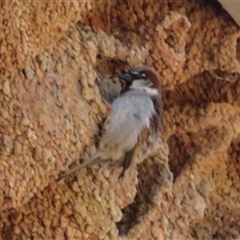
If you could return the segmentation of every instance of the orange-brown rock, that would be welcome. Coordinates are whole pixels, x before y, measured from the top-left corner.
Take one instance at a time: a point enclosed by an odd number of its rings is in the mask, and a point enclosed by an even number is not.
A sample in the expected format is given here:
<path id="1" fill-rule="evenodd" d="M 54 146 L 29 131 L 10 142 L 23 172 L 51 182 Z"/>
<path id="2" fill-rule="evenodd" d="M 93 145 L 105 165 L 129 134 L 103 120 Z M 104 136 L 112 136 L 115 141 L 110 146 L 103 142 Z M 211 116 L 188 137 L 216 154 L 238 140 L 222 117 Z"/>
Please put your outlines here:
<path id="1" fill-rule="evenodd" d="M 217 2 L 200 0 L 156 1 L 28 1 L 1 1 L 0 70 L 0 193 L 1 239 L 103 239 L 158 240 L 167 239 L 238 239 L 240 235 L 240 194 L 240 164 L 240 32 L 239 28 Z M 120 71 L 138 65 L 147 65 L 156 69 L 162 82 L 164 107 L 164 129 L 155 145 L 150 140 L 143 145 L 137 159 L 127 172 L 122 182 L 117 181 L 121 168 L 105 168 L 98 166 L 81 170 L 60 183 L 55 181 L 59 174 L 81 158 L 93 151 L 98 140 L 100 129 L 108 110 L 103 100 L 111 101 L 119 94 L 120 86 L 116 76 Z"/>

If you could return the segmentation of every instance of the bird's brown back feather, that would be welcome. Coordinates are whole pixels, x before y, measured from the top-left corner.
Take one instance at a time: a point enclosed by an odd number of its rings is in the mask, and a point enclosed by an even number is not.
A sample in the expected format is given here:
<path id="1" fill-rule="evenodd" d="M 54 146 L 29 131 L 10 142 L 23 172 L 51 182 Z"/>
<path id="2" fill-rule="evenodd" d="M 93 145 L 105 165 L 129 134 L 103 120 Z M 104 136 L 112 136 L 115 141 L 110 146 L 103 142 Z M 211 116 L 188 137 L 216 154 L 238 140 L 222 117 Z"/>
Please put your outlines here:
<path id="1" fill-rule="evenodd" d="M 157 132 L 157 133 L 163 130 L 163 105 L 161 95 L 159 92 L 159 96 L 154 96 L 152 99 L 156 113 L 156 114 L 153 115 L 151 119 L 151 123 L 153 130 Z"/>

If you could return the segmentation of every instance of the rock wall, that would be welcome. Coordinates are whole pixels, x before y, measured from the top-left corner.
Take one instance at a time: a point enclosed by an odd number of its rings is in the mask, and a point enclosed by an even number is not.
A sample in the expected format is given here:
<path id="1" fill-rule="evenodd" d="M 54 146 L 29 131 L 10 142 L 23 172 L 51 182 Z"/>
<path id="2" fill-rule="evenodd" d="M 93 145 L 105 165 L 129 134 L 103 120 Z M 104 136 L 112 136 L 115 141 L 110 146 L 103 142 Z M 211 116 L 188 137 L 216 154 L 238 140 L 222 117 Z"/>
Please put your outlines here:
<path id="1" fill-rule="evenodd" d="M 47 1 L 27 2 L 2 0 L 1 4 L 0 67 L 1 82 L 0 87 L 0 212 L 1 239 L 146 239 L 240 239 L 240 183 L 239 179 L 240 145 L 240 64 L 240 30 L 217 2 L 191 0 L 157 1 L 142 0 L 136 1 Z M 55 181 L 59 174 L 80 158 L 94 150 L 93 146 L 98 140 L 100 127 L 107 113 L 103 99 L 110 101 L 119 94 L 119 86 L 116 77 L 120 71 L 138 65 L 147 65 L 156 69 L 162 82 L 164 107 L 164 131 L 155 144 L 146 143 L 135 163 L 131 166 L 122 182 L 117 181 L 121 168 L 104 168 L 100 166 L 82 170 L 60 183 Z"/>

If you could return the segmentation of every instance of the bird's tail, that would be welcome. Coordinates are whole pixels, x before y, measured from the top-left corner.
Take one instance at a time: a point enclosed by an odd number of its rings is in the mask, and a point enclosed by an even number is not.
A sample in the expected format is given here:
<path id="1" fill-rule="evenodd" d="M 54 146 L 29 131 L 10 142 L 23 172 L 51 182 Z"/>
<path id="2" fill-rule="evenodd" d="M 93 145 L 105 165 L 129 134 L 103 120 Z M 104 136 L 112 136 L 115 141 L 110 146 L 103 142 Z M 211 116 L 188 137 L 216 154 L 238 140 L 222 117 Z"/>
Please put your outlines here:
<path id="1" fill-rule="evenodd" d="M 71 168 L 64 172 L 65 173 L 60 174 L 59 178 L 56 180 L 59 181 L 64 178 L 73 173 L 85 167 L 90 167 L 96 164 L 98 164 L 102 161 L 101 157 L 99 153 L 97 153 L 92 156 L 92 157 L 85 159 L 83 163 L 75 166 Z"/>

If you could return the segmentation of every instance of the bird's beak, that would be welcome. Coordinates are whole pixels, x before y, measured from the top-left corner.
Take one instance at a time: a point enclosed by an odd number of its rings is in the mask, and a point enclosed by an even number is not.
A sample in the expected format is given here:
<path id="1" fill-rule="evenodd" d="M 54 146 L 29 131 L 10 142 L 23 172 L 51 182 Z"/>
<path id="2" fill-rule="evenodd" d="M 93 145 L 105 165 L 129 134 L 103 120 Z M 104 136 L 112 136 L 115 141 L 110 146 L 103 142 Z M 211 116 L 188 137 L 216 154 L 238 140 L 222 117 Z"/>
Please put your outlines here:
<path id="1" fill-rule="evenodd" d="M 133 79 L 133 77 L 128 73 L 123 73 L 119 75 L 119 79 L 122 80 L 123 80 L 128 83 L 132 83 Z"/>

